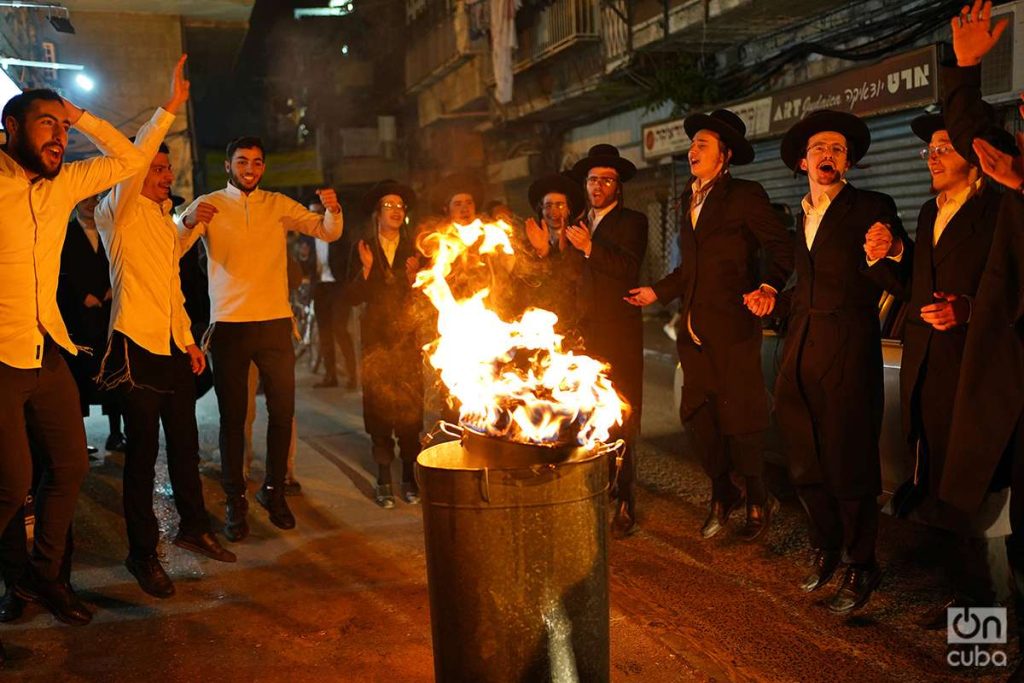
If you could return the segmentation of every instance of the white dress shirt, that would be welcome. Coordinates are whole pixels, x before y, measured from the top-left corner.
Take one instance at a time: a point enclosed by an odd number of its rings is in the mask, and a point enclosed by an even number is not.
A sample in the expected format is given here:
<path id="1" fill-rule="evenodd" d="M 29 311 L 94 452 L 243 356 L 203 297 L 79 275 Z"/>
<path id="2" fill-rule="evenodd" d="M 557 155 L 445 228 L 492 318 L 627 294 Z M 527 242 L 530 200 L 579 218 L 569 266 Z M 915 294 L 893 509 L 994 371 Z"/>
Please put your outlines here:
<path id="1" fill-rule="evenodd" d="M 226 188 L 197 198 L 187 210 L 186 215 L 200 202 L 208 202 L 219 210 L 208 224 L 198 224 L 192 231 L 182 223 L 179 230 L 183 253 L 202 235 L 205 241 L 209 257 L 209 292 L 211 300 L 211 322 L 253 322 L 293 317 L 288 296 L 287 267 L 287 232 L 296 231 L 330 243 L 339 238 L 343 229 L 343 214 L 326 213 L 322 216 L 307 209 L 283 194 L 257 189 L 248 194 L 229 184 Z"/>
<path id="2" fill-rule="evenodd" d="M 78 351 L 70 339 L 56 303 L 56 294 L 62 248 L 70 214 L 78 202 L 107 188 L 142 169 L 149 162 L 127 139 L 111 125 L 85 112 L 75 126 L 108 156 L 64 164 L 59 174 L 52 180 L 37 178 L 31 182 L 23 168 L 3 150 L 0 151 L 0 270 L 3 274 L 3 285 L 0 289 L 0 362 L 15 368 L 29 369 L 41 367 L 44 337 L 48 335 L 72 355 Z"/>
<path id="3" fill-rule="evenodd" d="M 319 239 L 315 241 L 315 246 L 317 261 L 317 266 L 320 282 L 335 282 L 336 280 L 330 267 L 329 260 L 329 244 Z"/>
<path id="4" fill-rule="evenodd" d="M 617 206 L 618 202 L 617 201 L 601 209 L 591 209 L 588 213 L 590 232 L 592 236 L 597 228 L 601 220 Z"/>
<path id="5" fill-rule="evenodd" d="M 820 224 L 832 201 L 846 185 L 846 180 L 831 186 L 814 199 L 809 191 L 801 201 L 804 217 L 804 230 L 807 249 L 811 249 Z"/>
<path id="6" fill-rule="evenodd" d="M 936 197 L 936 202 L 938 210 L 933 230 L 933 247 L 937 244 L 949 223 L 963 206 L 981 187 L 982 179 L 981 177 L 957 193 L 948 197 L 945 192 Z"/>
<path id="7" fill-rule="evenodd" d="M 118 331 L 149 352 L 165 356 L 170 354 L 170 339 L 181 352 L 194 343 L 181 286 L 179 260 L 181 255 L 177 226 L 171 214 L 172 202 L 167 200 L 159 204 L 141 194 L 141 189 L 149 167 L 120 183 L 100 202 L 95 214 L 96 222 L 108 256 L 113 296 L 110 329 Z M 135 145 L 151 162 L 175 117 L 159 107 L 151 119 L 137 133 Z"/>

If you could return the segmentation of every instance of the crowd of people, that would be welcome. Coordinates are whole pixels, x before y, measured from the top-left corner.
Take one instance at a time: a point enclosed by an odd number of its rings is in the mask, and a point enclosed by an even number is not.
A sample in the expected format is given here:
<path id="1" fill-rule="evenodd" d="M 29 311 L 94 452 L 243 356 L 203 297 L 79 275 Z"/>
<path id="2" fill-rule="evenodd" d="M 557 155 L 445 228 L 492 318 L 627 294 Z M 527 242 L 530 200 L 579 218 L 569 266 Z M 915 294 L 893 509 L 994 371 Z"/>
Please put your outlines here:
<path id="1" fill-rule="evenodd" d="M 780 505 L 764 483 L 764 435 L 770 421 L 761 368 L 762 319 L 773 315 L 789 322 L 774 404 L 791 478 L 806 512 L 813 562 L 800 588 L 815 592 L 842 574 L 827 609 L 842 615 L 864 606 L 881 579 L 876 550 L 881 484 L 879 448 L 883 395 L 879 302 L 885 291 L 907 302 L 900 400 L 907 448 L 917 464 L 893 507 L 948 531 L 952 597 L 921 622 L 944 628 L 947 605 L 994 605 L 1008 595 L 1007 561 L 1018 586 L 1024 586 L 1024 496 L 1008 497 L 1023 484 L 1024 350 L 1018 327 L 1024 298 L 1024 175 L 1018 145 L 980 95 L 980 64 L 1006 26 L 990 24 L 991 3 L 978 0 L 952 20 L 956 64 L 945 65 L 942 112 L 917 116 L 909 132 L 921 138 L 935 196 L 922 207 L 912 241 L 890 196 L 857 188 L 845 176 L 870 153 L 868 125 L 851 113 L 827 110 L 809 113 L 785 134 L 780 160 L 808 183 L 794 241 L 762 186 L 731 173 L 755 158 L 742 118 L 725 109 L 688 116 L 690 180 L 679 201 L 679 267 L 649 287 L 639 283 L 647 242 L 647 218 L 624 206 L 623 189 L 638 169 L 611 144 L 596 144 L 572 168 L 537 179 L 527 193 L 535 216 L 520 220 L 499 203 L 485 217 L 483 184 L 471 175 L 455 174 L 438 183 L 419 223 L 409 219 L 418 197 L 409 185 L 381 180 L 363 198 L 369 229 L 343 240 L 343 210 L 333 189 L 322 189 L 310 207 L 260 187 L 267 155 L 259 138 L 239 137 L 226 147 L 227 187 L 198 197 L 176 216 L 171 163 L 164 139 L 189 94 L 183 55 L 172 76 L 171 95 L 132 140 L 50 90 L 30 90 L 10 100 L 1 113 L 7 141 L 0 153 L 0 252 L 6 285 L 0 294 L 0 434 L 6 446 L 0 467 L 0 568 L 6 587 L 0 621 L 16 619 L 26 599 L 43 605 L 65 624 L 86 624 L 93 616 L 71 587 L 72 516 L 89 461 L 82 415 L 99 402 L 110 419 L 108 449 L 124 449 L 123 506 L 128 539 L 125 566 L 147 594 L 166 599 L 176 591 L 160 561 L 152 492 L 162 424 L 175 505 L 181 519 L 174 544 L 220 562 L 237 560 L 219 541 L 207 511 L 198 469 L 197 378 L 211 374 L 219 410 L 221 483 L 227 501 L 223 536 L 237 544 L 249 534 L 247 486 L 254 384 L 261 383 L 268 413 L 266 477 L 254 497 L 278 529 L 296 527 L 285 493 L 295 493 L 295 358 L 289 288 L 289 232 L 304 235 L 326 376 L 316 387 L 338 386 L 335 345 L 341 346 L 348 389 L 361 387 L 364 424 L 378 468 L 374 502 L 386 509 L 397 505 L 391 472 L 396 446 L 402 474 L 399 496 L 410 505 L 420 501 L 413 470 L 424 429 L 423 343 L 430 317 L 412 283 L 429 260 L 420 240 L 439 222 L 467 225 L 478 218 L 501 218 L 514 227 L 519 248 L 514 264 L 492 270 L 494 306 L 511 315 L 529 305 L 555 311 L 566 338 L 603 362 L 629 409 L 617 436 L 625 439 L 624 459 L 610 463 L 614 534 L 624 536 L 636 529 L 635 458 L 643 400 L 643 305 L 679 301 L 677 348 L 685 378 L 679 416 L 691 433 L 711 489 L 710 510 L 699 532 L 705 539 L 723 533 L 734 510 L 746 511 L 739 538 L 750 543 L 763 537 Z M 202 334 L 189 312 L 182 275 L 198 240 L 206 247 L 210 324 Z M 86 161 L 62 162 L 71 126 L 87 136 L 104 154 Z M 26 549 L 23 505 L 31 491 L 37 518 L 30 554 Z M 1006 508 L 1015 534 L 1006 542 L 987 533 Z M 356 308 L 361 319 L 359 356 L 345 325 Z"/>

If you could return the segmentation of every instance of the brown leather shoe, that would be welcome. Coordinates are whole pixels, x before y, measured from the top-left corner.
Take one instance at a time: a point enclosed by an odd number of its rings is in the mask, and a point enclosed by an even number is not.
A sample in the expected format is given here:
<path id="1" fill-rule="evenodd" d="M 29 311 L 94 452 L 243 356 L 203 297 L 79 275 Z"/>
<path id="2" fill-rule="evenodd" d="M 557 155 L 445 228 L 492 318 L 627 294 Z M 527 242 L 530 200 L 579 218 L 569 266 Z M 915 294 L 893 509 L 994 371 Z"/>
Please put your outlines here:
<path id="1" fill-rule="evenodd" d="M 636 528 L 635 507 L 632 501 L 624 500 L 617 502 L 615 513 L 611 526 L 613 536 L 620 539 L 631 535 L 635 532 Z"/>
<path id="2" fill-rule="evenodd" d="M 780 507 L 779 501 L 769 493 L 765 505 L 747 505 L 747 513 L 745 525 L 739 533 L 739 538 L 746 542 L 753 542 L 763 535 L 770 525 L 771 521 Z"/>
<path id="3" fill-rule="evenodd" d="M 827 584 L 831 579 L 839 564 L 841 555 L 839 551 L 817 550 L 811 563 L 811 572 L 801 581 L 800 588 L 806 592 L 812 592 Z"/>
<path id="4" fill-rule="evenodd" d="M 225 537 L 230 541 L 235 542 L 241 541 L 248 536 L 250 530 L 247 521 L 248 503 L 246 498 L 243 494 L 242 496 L 229 496 L 226 505 L 224 532 Z"/>
<path id="5" fill-rule="evenodd" d="M 741 506 L 745 499 L 740 491 L 736 490 L 732 498 L 721 500 L 712 500 L 708 515 L 700 531 L 701 535 L 704 539 L 708 539 L 716 535 L 724 529 L 732 512 Z"/>
<path id="6" fill-rule="evenodd" d="M 48 609 L 57 619 L 66 624 L 75 626 L 88 624 L 92 618 L 92 614 L 76 595 L 69 584 L 61 580 L 48 581 L 37 577 L 30 570 L 15 586 L 16 595 L 24 600 L 39 604 Z"/>
<path id="7" fill-rule="evenodd" d="M 231 563 L 236 562 L 237 558 L 235 554 L 225 549 L 211 531 L 200 534 L 187 534 L 179 533 L 173 542 L 176 546 L 205 556 L 218 561 Z"/>
<path id="8" fill-rule="evenodd" d="M 836 614 L 846 614 L 862 607 L 868 600 L 881 581 L 882 573 L 877 564 L 873 563 L 869 565 L 848 565 L 839 589 L 828 604 L 828 610 Z"/>

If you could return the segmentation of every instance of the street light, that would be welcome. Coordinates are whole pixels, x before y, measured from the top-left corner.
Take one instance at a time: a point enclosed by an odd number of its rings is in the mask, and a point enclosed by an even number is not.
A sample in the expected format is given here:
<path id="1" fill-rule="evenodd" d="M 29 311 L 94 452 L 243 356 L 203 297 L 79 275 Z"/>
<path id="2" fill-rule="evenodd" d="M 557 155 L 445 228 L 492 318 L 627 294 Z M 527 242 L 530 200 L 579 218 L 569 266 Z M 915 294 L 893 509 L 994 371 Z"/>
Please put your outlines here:
<path id="1" fill-rule="evenodd" d="M 48 20 L 52 27 L 58 32 L 63 33 L 74 34 L 75 30 L 70 21 L 69 12 L 66 8 L 61 5 L 52 3 L 26 1 L 24 0 L 12 0 L 10 1 L 0 1 L 0 7 L 8 7 L 20 9 L 28 9 L 47 10 L 48 14 Z M 63 16 L 53 14 L 54 11 L 61 12 Z"/>

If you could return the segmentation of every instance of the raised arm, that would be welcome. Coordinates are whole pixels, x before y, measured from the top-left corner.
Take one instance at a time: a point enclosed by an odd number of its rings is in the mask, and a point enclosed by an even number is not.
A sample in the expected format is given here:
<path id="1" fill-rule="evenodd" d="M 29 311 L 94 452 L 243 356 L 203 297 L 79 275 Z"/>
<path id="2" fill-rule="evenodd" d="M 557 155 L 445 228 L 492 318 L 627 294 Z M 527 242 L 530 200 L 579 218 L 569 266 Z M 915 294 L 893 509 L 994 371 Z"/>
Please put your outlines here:
<path id="1" fill-rule="evenodd" d="M 310 211 L 294 200 L 283 198 L 287 203 L 284 219 L 285 230 L 299 232 L 327 242 L 333 242 L 341 237 L 344 226 L 342 208 L 333 189 L 322 189 L 317 191 L 318 196 L 326 211 L 323 216 Z"/>
<path id="2" fill-rule="evenodd" d="M 134 145 L 150 162 L 156 154 L 178 112 L 189 96 L 189 82 L 184 76 L 184 67 L 188 56 L 183 54 L 177 63 L 172 76 L 170 97 L 164 105 L 156 110 L 150 120 L 142 126 L 136 135 Z M 149 169 L 145 167 L 139 172 L 117 184 L 112 191 L 101 202 L 96 212 L 97 224 L 101 230 L 110 230 L 123 215 L 126 208 L 138 198 Z"/>

